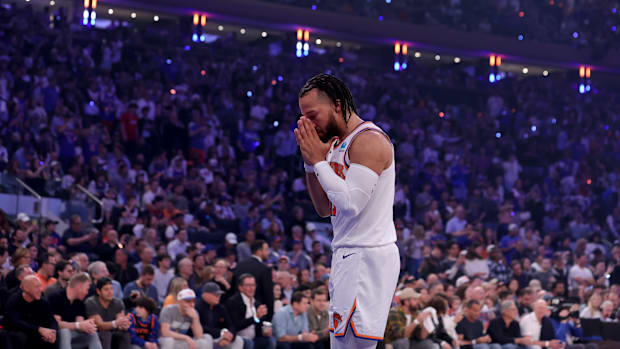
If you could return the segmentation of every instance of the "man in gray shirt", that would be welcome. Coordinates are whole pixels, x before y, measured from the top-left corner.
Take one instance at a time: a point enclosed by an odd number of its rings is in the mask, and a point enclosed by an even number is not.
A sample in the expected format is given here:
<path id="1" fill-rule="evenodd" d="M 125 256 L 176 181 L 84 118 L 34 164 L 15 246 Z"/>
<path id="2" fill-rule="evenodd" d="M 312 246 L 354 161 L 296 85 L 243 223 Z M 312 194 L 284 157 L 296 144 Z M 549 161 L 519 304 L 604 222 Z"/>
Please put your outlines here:
<path id="1" fill-rule="evenodd" d="M 213 347 L 213 339 L 209 334 L 204 334 L 198 313 L 194 307 L 196 295 L 192 289 L 184 289 L 179 292 L 177 296 L 177 304 L 170 305 L 163 308 L 160 315 L 160 325 L 161 335 L 159 342 L 161 349 L 178 349 L 182 348 L 197 349 L 209 349 Z M 191 329 L 192 336 L 188 335 Z"/>
<path id="2" fill-rule="evenodd" d="M 125 309 L 122 300 L 114 297 L 114 288 L 111 279 L 104 277 L 97 281 L 96 288 L 96 294 L 86 299 L 85 304 L 87 316 L 94 321 L 98 329 L 98 335 L 101 341 L 103 349 L 110 349 L 114 348 L 127 349 L 131 348 L 130 341 L 130 336 L 128 331 L 130 324 L 129 318 L 124 311 Z"/>

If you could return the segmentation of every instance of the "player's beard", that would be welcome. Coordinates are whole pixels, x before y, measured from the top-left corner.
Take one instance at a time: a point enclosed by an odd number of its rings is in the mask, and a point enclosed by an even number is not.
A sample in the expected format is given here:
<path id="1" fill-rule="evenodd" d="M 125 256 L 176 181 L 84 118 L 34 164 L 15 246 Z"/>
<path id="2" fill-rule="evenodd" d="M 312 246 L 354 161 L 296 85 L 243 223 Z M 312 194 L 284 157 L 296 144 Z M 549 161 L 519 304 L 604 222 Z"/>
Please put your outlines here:
<path id="1" fill-rule="evenodd" d="M 326 143 L 331 139 L 334 137 L 338 137 L 339 136 L 338 127 L 336 122 L 335 115 L 331 113 L 324 131 L 322 129 L 321 131 L 318 135 L 322 142 Z"/>

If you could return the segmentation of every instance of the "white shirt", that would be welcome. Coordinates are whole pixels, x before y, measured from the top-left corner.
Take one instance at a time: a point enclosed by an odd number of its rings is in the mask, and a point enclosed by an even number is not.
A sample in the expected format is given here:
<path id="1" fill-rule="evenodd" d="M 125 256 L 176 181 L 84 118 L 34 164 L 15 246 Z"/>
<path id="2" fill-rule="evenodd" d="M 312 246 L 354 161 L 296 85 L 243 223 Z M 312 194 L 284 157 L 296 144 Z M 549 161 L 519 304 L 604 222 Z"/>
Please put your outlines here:
<path id="1" fill-rule="evenodd" d="M 457 232 L 462 230 L 466 227 L 467 223 L 468 222 L 464 219 L 462 220 L 455 216 L 454 216 L 447 222 L 446 227 L 446 233 L 448 234 L 452 234 L 453 232 Z"/>
<path id="2" fill-rule="evenodd" d="M 586 279 L 593 279 L 593 275 L 591 271 L 586 267 L 582 268 L 578 265 L 574 265 L 574 266 L 570 268 L 568 276 L 568 283 L 569 289 L 574 289 L 572 288 L 578 287 L 576 280 L 578 277 Z"/>
<path id="3" fill-rule="evenodd" d="M 179 254 L 185 254 L 187 249 L 190 245 L 190 243 L 186 241 L 182 242 L 176 238 L 170 242 L 167 246 L 167 251 L 170 256 L 172 260 L 176 260 L 176 256 Z"/>
<path id="4" fill-rule="evenodd" d="M 530 336 L 534 340 L 540 340 L 540 336 L 542 325 L 538 320 L 535 313 L 531 312 L 521 318 L 520 323 L 519 321 L 522 336 Z M 528 349 L 541 349 L 541 347 L 536 345 L 528 346 Z"/>
<path id="5" fill-rule="evenodd" d="M 167 269 L 166 273 L 162 273 L 159 268 L 155 268 L 154 278 L 152 284 L 157 290 L 158 294 L 158 299 L 161 304 L 164 301 L 170 281 L 174 278 L 174 269 Z"/>
<path id="6" fill-rule="evenodd" d="M 256 316 L 256 309 L 254 304 L 254 300 L 249 300 L 251 299 L 242 293 L 241 294 L 242 299 L 246 307 L 245 319 Z M 255 333 L 255 328 L 253 323 L 247 327 L 241 330 L 237 331 L 237 334 L 244 338 L 251 339 L 255 338 L 256 334 Z"/>

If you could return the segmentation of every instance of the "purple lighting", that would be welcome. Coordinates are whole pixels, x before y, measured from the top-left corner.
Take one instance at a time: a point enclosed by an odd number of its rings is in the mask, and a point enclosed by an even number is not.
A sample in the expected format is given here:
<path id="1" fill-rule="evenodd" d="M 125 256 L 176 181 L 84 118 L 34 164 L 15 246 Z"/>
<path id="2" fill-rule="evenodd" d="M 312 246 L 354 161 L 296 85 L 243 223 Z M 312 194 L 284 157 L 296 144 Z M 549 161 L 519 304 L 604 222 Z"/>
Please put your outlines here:
<path id="1" fill-rule="evenodd" d="M 572 36 L 575 40 L 576 39 L 580 36 L 579 35 L 577 32 L 573 32 Z"/>
<path id="2" fill-rule="evenodd" d="M 312 10 L 315 11 L 316 11 L 317 7 L 316 5 L 312 5 Z"/>
<path id="3" fill-rule="evenodd" d="M 616 26 L 612 26 L 611 29 L 614 33 L 617 29 L 617 27 Z"/>
<path id="4" fill-rule="evenodd" d="M 383 21 L 384 17 L 383 16 L 379 16 L 378 20 L 379 18 L 379 21 Z"/>

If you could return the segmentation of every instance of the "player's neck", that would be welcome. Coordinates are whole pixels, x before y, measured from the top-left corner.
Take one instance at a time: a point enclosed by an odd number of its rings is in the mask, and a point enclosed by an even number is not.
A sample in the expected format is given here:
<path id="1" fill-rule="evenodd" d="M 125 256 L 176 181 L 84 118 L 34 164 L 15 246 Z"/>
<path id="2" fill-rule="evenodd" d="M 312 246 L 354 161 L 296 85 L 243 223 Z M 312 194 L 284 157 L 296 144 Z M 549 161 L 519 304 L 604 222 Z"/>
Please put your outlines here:
<path id="1" fill-rule="evenodd" d="M 345 127 L 341 132 L 338 138 L 342 141 L 343 140 L 361 124 L 364 122 L 357 114 L 353 113 L 352 113 L 351 117 L 345 125 Z"/>

